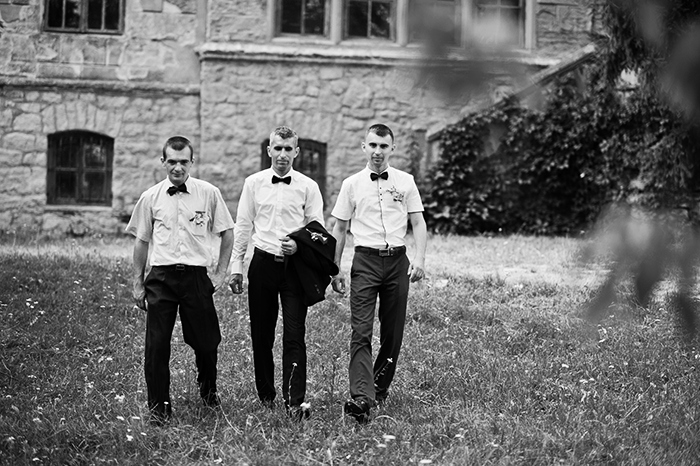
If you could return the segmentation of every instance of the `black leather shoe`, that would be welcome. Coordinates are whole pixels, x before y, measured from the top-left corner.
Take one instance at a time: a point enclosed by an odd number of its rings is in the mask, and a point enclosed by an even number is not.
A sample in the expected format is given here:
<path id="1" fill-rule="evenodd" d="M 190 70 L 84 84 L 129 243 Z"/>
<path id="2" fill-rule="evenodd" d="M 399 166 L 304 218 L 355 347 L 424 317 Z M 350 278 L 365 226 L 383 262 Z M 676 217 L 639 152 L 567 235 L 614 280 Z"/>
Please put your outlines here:
<path id="1" fill-rule="evenodd" d="M 286 409 L 288 415 L 293 422 L 298 423 L 304 420 L 310 419 L 311 413 L 311 409 L 307 406 L 301 406 L 297 405 L 295 406 L 287 407 Z"/>
<path id="2" fill-rule="evenodd" d="M 352 417 L 360 424 L 367 424 L 370 419 L 370 407 L 367 401 L 361 400 L 349 400 L 345 402 L 344 409 L 344 413 Z"/>

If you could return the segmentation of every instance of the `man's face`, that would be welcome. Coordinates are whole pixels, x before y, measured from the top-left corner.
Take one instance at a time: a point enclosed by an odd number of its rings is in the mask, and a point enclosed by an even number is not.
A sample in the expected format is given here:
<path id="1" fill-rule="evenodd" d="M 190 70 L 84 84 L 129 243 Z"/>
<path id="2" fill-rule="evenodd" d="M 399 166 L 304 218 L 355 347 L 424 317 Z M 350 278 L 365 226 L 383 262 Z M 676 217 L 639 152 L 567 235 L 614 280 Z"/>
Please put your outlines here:
<path id="1" fill-rule="evenodd" d="M 380 173 L 387 169 L 390 157 L 393 153 L 395 146 L 390 135 L 382 136 L 377 135 L 376 133 L 371 132 L 366 135 L 365 141 L 362 144 L 362 149 L 367 156 L 369 168 L 375 172 Z"/>
<path id="2" fill-rule="evenodd" d="M 188 146 L 179 152 L 171 147 L 167 147 L 165 153 L 165 157 L 162 161 L 167 173 L 169 180 L 173 185 L 178 186 L 185 182 L 188 177 L 189 171 L 193 163 L 191 156 L 191 151 Z"/>
<path id="3" fill-rule="evenodd" d="M 278 135 L 275 135 L 270 142 L 270 144 L 267 149 L 272 162 L 271 165 L 275 172 L 280 176 L 286 175 L 292 167 L 293 160 L 299 155 L 299 149 L 296 145 L 294 138 L 284 139 Z"/>

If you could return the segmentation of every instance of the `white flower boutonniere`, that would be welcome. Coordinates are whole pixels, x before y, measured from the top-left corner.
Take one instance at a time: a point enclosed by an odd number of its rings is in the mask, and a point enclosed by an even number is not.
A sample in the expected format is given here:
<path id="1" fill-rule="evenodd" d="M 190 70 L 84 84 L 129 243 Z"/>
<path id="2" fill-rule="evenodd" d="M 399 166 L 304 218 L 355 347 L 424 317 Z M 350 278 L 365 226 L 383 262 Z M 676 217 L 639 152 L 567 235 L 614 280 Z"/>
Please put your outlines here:
<path id="1" fill-rule="evenodd" d="M 402 192 L 398 191 L 396 187 L 392 185 L 392 187 L 388 189 L 388 191 L 392 196 L 394 201 L 397 202 L 403 202 L 405 194 Z"/>
<path id="2" fill-rule="evenodd" d="M 195 211 L 195 216 L 189 220 L 194 223 L 197 226 L 204 226 L 207 220 L 207 215 L 205 211 Z"/>

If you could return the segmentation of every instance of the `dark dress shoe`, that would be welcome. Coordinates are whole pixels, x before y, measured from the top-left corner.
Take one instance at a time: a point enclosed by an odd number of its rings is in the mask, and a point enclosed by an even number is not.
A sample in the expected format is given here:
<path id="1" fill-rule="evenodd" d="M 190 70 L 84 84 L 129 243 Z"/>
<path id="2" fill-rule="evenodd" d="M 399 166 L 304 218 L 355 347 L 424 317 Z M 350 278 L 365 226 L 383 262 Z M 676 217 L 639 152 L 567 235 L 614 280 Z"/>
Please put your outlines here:
<path id="1" fill-rule="evenodd" d="M 296 406 L 287 407 L 287 413 L 291 420 L 296 423 L 309 419 L 311 415 L 311 411 L 310 408 L 304 406 L 294 405 Z"/>
<path id="2" fill-rule="evenodd" d="M 360 424 L 367 424 L 370 419 L 370 408 L 369 403 L 363 400 L 353 400 L 355 399 L 346 401 L 344 408 L 344 413 L 352 417 Z"/>

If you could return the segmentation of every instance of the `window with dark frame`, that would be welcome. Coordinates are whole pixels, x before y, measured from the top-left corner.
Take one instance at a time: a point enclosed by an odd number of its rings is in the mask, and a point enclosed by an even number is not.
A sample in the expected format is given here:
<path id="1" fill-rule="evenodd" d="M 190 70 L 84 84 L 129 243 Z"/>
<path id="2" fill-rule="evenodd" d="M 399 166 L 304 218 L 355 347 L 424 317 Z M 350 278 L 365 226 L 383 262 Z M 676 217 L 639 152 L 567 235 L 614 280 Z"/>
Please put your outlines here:
<path id="1" fill-rule="evenodd" d="M 111 188 L 114 144 L 114 138 L 87 131 L 65 131 L 48 135 L 47 167 L 47 203 L 51 205 L 97 205 L 112 206 L 112 192 Z"/>
<path id="2" fill-rule="evenodd" d="M 280 32 L 284 34 L 316 35 L 325 36 L 328 30 L 329 12 L 327 6 L 327 0 L 280 0 L 279 16 Z"/>
<path id="3" fill-rule="evenodd" d="M 521 45 L 524 41 L 524 0 L 477 0 L 477 18 L 483 24 L 489 25 L 487 28 L 482 28 L 482 40 L 493 42 L 497 42 L 504 45 Z"/>
<path id="4" fill-rule="evenodd" d="M 45 0 L 45 11 L 44 30 L 58 32 L 95 33 L 102 34 L 121 34 L 123 30 L 124 0 Z"/>
<path id="5" fill-rule="evenodd" d="M 324 200 L 326 199 L 326 164 L 327 144 L 313 140 L 299 138 L 298 145 L 300 152 L 293 164 L 294 170 L 298 171 L 314 180 L 318 185 Z M 271 159 L 266 151 L 269 144 L 269 139 L 265 139 L 261 145 L 261 169 L 266 169 L 271 167 Z"/>
<path id="6" fill-rule="evenodd" d="M 346 10 L 346 35 L 350 38 L 371 38 L 394 39 L 395 33 L 394 26 L 395 4 L 394 0 L 348 0 Z"/>

